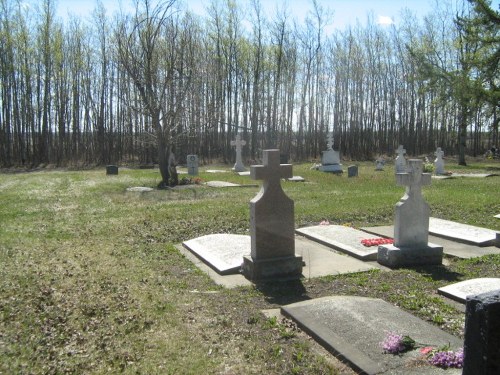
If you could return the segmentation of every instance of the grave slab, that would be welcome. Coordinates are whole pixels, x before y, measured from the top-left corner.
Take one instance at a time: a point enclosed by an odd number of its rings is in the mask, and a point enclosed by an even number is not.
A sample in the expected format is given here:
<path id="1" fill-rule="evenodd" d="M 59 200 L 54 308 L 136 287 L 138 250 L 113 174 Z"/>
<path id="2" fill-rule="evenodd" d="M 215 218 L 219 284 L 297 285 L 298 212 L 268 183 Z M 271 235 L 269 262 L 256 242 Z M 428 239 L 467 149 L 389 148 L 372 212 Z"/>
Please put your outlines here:
<path id="1" fill-rule="evenodd" d="M 214 282 L 225 287 L 230 288 L 247 285 L 252 285 L 252 283 L 239 273 L 238 262 L 240 265 L 243 259 L 242 253 L 250 254 L 250 240 L 242 237 L 247 237 L 249 236 L 236 237 L 230 234 L 218 234 L 216 238 L 212 235 L 199 237 L 193 240 L 187 241 L 181 245 L 176 246 L 180 252 L 193 262 L 197 267 L 209 275 Z M 305 264 L 302 271 L 303 278 L 312 278 L 333 275 L 362 272 L 380 268 L 377 263 L 371 264 L 355 259 L 330 249 L 325 246 L 300 236 L 295 236 L 295 253 L 303 258 Z M 216 264 L 229 263 L 227 258 L 232 258 L 232 270 L 233 274 L 226 273 L 222 274 L 217 271 L 215 267 L 211 266 L 209 260 L 214 259 Z M 241 249 L 240 253 L 227 255 L 225 252 L 230 246 L 224 244 L 229 243 L 230 238 L 234 241 L 242 241 L 235 247 Z M 197 247 L 199 251 L 195 252 L 185 245 L 186 242 Z M 222 251 L 218 248 L 221 244 L 226 250 Z M 222 254 L 226 254 L 224 258 L 216 259 Z M 198 254 L 210 254 L 204 258 Z M 206 244 L 203 237 L 208 237 Z M 247 250 L 244 249 L 248 246 Z"/>
<path id="2" fill-rule="evenodd" d="M 225 173 L 229 172 L 226 170 L 214 169 L 210 169 L 205 171 L 207 172 L 205 173 Z"/>
<path id="3" fill-rule="evenodd" d="M 130 187 L 126 189 L 126 190 L 130 192 L 150 192 L 154 190 L 153 188 L 149 187 Z"/>
<path id="4" fill-rule="evenodd" d="M 476 295 L 491 292 L 496 290 L 500 290 L 500 278 L 476 278 L 452 284 L 439 288 L 438 289 L 438 293 L 452 299 L 465 304 L 467 296 Z"/>
<path id="5" fill-rule="evenodd" d="M 473 244 L 477 246 L 491 246 L 496 244 L 497 238 L 496 240 L 497 233 L 496 231 L 488 229 L 441 219 L 431 217 L 429 220 L 429 233 L 439 237 L 448 238 L 459 242 L 463 242 Z"/>
<path id="6" fill-rule="evenodd" d="M 378 246 L 366 247 L 360 243 L 362 239 L 373 238 L 382 238 L 379 236 L 370 236 L 365 232 L 349 227 L 338 225 L 319 225 L 295 229 L 297 233 L 322 244 L 340 251 L 356 258 L 363 260 L 377 260 Z"/>
<path id="7" fill-rule="evenodd" d="M 189 250 L 194 253 L 204 261 L 213 267 L 221 275 L 239 273 L 244 256 L 250 254 L 251 247 L 250 236 L 245 235 L 227 234 L 213 234 L 203 236 L 183 242 L 182 245 Z"/>
<path id="8" fill-rule="evenodd" d="M 430 235 L 429 236 L 429 242 L 441 245 L 445 254 L 464 259 L 468 259 L 491 254 L 500 254 L 500 249 L 496 247 L 492 246 L 479 247 L 474 245 L 457 242 L 447 239 Z M 376 227 L 362 227 L 361 230 L 378 236 L 391 238 L 394 234 L 394 226 L 378 226 Z"/>
<path id="9" fill-rule="evenodd" d="M 250 171 L 246 171 L 242 172 L 238 172 L 238 175 L 243 176 L 250 176 Z"/>
<path id="10" fill-rule="evenodd" d="M 285 179 L 287 180 L 285 181 L 296 182 L 305 182 L 305 179 L 301 176 L 294 176 L 290 178 Z"/>
<path id="11" fill-rule="evenodd" d="M 218 188 L 237 187 L 258 187 L 258 185 L 256 184 L 243 184 L 245 185 L 233 183 L 225 181 L 209 181 L 205 183 L 206 186 Z"/>
<path id="12" fill-rule="evenodd" d="M 474 173 L 466 174 L 452 173 L 451 177 L 456 177 L 475 178 L 486 178 L 491 177 L 498 176 L 498 174 L 492 173 L 482 173 L 472 174 Z"/>
<path id="13" fill-rule="evenodd" d="M 450 350 L 456 350 L 463 346 L 462 340 L 445 332 L 434 326 L 380 299 L 346 296 L 330 296 L 296 303 L 281 307 L 282 314 L 292 319 L 306 332 L 337 357 L 349 363 L 355 371 L 365 374 L 439 374 L 456 375 L 461 374 L 461 369 L 450 369 L 444 370 L 416 360 L 420 357 L 419 350 L 414 350 L 397 355 L 383 353 L 380 343 L 384 340 L 387 333 L 392 332 L 409 336 L 419 343 L 429 346 L 439 347 L 450 344 Z"/>

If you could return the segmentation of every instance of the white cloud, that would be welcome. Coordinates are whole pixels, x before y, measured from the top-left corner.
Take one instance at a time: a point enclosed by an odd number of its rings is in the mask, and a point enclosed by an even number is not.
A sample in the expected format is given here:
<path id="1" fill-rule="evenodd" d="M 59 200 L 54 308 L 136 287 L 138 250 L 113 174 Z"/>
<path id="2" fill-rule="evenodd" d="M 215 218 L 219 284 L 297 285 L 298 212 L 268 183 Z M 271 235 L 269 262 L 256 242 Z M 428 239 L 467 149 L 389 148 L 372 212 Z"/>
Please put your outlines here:
<path id="1" fill-rule="evenodd" d="M 382 25 L 390 25 L 394 23 L 393 19 L 391 17 L 387 16 L 378 15 L 377 22 L 377 24 Z"/>

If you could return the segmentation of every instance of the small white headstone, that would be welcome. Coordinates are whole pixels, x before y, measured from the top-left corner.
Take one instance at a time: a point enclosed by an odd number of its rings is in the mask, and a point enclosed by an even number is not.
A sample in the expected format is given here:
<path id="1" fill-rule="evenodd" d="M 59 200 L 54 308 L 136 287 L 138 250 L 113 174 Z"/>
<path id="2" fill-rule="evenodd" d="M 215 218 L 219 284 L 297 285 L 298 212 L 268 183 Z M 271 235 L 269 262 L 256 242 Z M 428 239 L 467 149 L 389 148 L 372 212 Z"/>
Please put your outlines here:
<path id="1" fill-rule="evenodd" d="M 235 146 L 236 148 L 236 161 L 234 165 L 233 170 L 236 172 L 242 172 L 246 171 L 246 169 L 243 164 L 242 159 L 242 148 L 245 144 L 246 146 L 246 141 L 242 140 L 240 134 L 238 134 L 237 133 L 235 141 L 231 141 L 231 146 Z"/>
<path id="2" fill-rule="evenodd" d="M 445 169 L 444 168 L 444 159 L 443 161 L 444 152 L 440 149 L 442 148 L 438 147 L 435 153 L 436 158 L 434 162 L 435 171 L 434 171 L 436 175 L 442 175 L 446 173 Z"/>
<path id="3" fill-rule="evenodd" d="M 404 156 L 406 152 L 402 145 L 399 145 L 398 149 L 396 150 L 397 156 L 395 162 L 395 173 L 405 173 L 406 171 L 406 160 Z"/>
<path id="4" fill-rule="evenodd" d="M 383 171 L 385 163 L 385 160 L 381 158 L 379 158 L 375 161 L 376 167 L 375 171 Z"/>

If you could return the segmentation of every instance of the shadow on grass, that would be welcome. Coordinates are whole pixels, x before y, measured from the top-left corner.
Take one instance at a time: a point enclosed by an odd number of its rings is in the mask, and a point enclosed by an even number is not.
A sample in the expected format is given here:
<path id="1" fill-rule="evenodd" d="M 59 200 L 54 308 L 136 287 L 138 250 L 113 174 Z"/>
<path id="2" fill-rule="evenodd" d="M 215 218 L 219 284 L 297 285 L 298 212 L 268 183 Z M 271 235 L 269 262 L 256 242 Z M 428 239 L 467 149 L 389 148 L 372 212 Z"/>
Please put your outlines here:
<path id="1" fill-rule="evenodd" d="M 301 280 L 271 280 L 267 281 L 259 281 L 255 286 L 265 297 L 267 302 L 272 304 L 285 305 L 310 299 L 304 286 Z"/>
<path id="2" fill-rule="evenodd" d="M 419 273 L 423 276 L 429 277 L 435 281 L 442 281 L 453 282 L 462 281 L 464 274 L 449 270 L 446 266 L 440 265 L 436 265 L 434 266 L 427 266 L 415 267 L 414 270 Z"/>

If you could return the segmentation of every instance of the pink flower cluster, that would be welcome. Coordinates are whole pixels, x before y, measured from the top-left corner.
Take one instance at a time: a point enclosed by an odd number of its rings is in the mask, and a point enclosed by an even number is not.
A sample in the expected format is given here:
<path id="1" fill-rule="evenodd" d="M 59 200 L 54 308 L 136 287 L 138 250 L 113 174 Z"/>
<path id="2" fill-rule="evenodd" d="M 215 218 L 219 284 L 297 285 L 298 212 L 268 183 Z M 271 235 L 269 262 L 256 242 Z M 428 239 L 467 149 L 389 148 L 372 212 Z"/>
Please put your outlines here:
<path id="1" fill-rule="evenodd" d="M 388 332 L 384 340 L 381 344 L 382 348 L 385 352 L 393 354 L 397 354 L 414 348 L 416 342 L 408 336 L 400 335 L 392 332 Z"/>
<path id="2" fill-rule="evenodd" d="M 391 244 L 393 243 L 393 239 L 389 238 L 375 238 L 371 239 L 362 239 L 361 242 L 364 246 L 369 247 L 373 246 L 377 246 L 385 244 Z"/>

